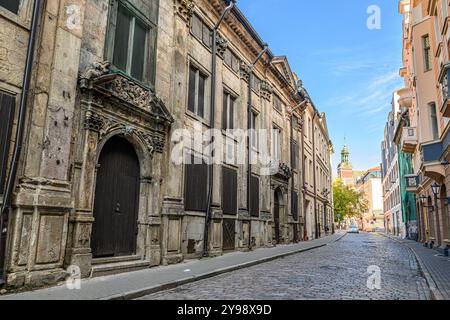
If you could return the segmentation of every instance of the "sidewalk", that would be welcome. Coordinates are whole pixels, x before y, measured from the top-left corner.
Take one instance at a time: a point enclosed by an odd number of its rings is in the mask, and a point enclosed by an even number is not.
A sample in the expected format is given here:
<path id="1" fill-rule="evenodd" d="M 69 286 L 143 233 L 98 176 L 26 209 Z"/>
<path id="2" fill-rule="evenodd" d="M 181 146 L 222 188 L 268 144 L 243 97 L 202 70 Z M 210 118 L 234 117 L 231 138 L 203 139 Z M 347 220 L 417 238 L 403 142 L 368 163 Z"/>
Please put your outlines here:
<path id="1" fill-rule="evenodd" d="M 426 278 L 432 292 L 436 300 L 450 300 L 450 258 L 441 255 L 435 250 L 424 247 L 423 244 L 410 240 L 397 238 L 390 235 L 386 235 L 390 238 L 403 244 L 413 251 Z"/>
<path id="2" fill-rule="evenodd" d="M 12 295 L 0 296 L 0 300 L 90 300 L 133 299 L 188 283 L 259 264 L 298 253 L 322 247 L 339 240 L 347 234 L 342 232 L 321 239 L 290 245 L 278 246 L 274 248 L 264 248 L 249 252 L 234 252 L 215 258 L 188 261 L 175 265 L 158 267 L 146 270 L 98 278 L 82 280 L 81 290 L 68 290 L 65 284 L 56 287 Z"/>

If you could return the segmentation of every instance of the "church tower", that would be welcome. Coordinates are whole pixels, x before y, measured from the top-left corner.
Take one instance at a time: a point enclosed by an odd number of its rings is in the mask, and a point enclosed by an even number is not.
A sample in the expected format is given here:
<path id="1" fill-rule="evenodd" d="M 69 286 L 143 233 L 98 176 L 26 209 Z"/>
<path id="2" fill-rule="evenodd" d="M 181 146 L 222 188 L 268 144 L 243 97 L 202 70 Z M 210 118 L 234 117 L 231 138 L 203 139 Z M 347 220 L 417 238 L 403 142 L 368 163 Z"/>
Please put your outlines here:
<path id="1" fill-rule="evenodd" d="M 352 165 L 349 160 L 350 153 L 348 148 L 346 144 L 345 144 L 343 149 L 341 153 L 341 161 L 338 166 L 338 178 L 342 180 L 345 186 L 354 187 L 355 183 L 354 178 L 353 169 Z"/>

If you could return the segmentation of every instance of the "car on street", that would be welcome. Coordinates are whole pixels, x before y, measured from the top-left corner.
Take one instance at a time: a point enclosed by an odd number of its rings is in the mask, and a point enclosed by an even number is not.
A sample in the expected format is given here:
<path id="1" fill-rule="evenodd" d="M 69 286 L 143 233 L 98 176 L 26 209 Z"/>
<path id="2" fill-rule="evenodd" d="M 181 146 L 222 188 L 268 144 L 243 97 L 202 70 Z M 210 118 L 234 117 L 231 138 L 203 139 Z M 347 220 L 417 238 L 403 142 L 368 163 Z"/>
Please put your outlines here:
<path id="1" fill-rule="evenodd" d="M 351 225 L 348 230 L 348 233 L 355 234 L 359 234 L 359 227 L 355 225 Z"/>

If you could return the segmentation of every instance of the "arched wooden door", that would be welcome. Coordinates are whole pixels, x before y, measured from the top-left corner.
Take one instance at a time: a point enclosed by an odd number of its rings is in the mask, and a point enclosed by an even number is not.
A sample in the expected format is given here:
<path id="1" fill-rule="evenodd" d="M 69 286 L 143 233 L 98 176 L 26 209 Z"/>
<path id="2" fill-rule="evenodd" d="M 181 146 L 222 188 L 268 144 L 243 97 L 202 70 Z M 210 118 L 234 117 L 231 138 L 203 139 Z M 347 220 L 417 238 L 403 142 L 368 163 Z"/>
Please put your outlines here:
<path id="1" fill-rule="evenodd" d="M 95 221 L 93 226 L 92 245 L 93 256 L 96 258 L 105 257 L 111 257 L 132 255 L 136 253 L 137 222 L 138 212 L 140 171 L 139 161 L 133 146 L 126 139 L 119 137 L 112 137 L 105 145 L 100 155 L 95 195 L 94 215 Z"/>
<path id="2" fill-rule="evenodd" d="M 282 196 L 282 192 L 278 189 L 275 191 L 274 204 L 274 218 L 275 236 L 275 240 L 277 244 L 279 244 L 281 239 L 280 236 L 280 209 Z"/>

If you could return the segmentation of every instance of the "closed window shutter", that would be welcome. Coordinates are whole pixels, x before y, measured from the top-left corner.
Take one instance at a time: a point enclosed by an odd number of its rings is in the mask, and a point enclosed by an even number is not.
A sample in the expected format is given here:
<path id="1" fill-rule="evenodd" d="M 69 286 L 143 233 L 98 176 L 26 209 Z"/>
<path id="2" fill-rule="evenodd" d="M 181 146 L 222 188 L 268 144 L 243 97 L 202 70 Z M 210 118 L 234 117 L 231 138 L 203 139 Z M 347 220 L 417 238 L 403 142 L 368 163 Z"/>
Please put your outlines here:
<path id="1" fill-rule="evenodd" d="M 207 47 L 211 47 L 212 45 L 212 31 L 205 25 L 203 25 L 203 42 Z"/>
<path id="2" fill-rule="evenodd" d="M 223 166 L 222 189 L 222 209 L 224 214 L 231 215 L 237 215 L 237 174 L 236 170 L 230 169 Z"/>
<path id="3" fill-rule="evenodd" d="M 185 210 L 187 211 L 206 212 L 207 208 L 207 194 L 208 168 L 206 164 L 207 163 L 195 164 L 200 162 L 200 160 L 193 157 L 191 159 L 191 164 L 186 164 L 185 169 Z"/>
<path id="4" fill-rule="evenodd" d="M 15 111 L 15 97 L 0 92 L 0 194 L 3 194 L 6 180 L 6 173 L 9 154 L 11 135 L 12 128 Z"/>
<path id="5" fill-rule="evenodd" d="M 292 214 L 294 218 L 294 220 L 297 220 L 299 215 L 298 208 L 298 194 L 295 192 L 293 192 L 292 195 Z"/>
<path id="6" fill-rule="evenodd" d="M 252 177 L 251 180 L 251 216 L 254 217 L 259 217 L 259 191 L 260 187 L 259 182 L 259 178 L 257 177 Z"/>

